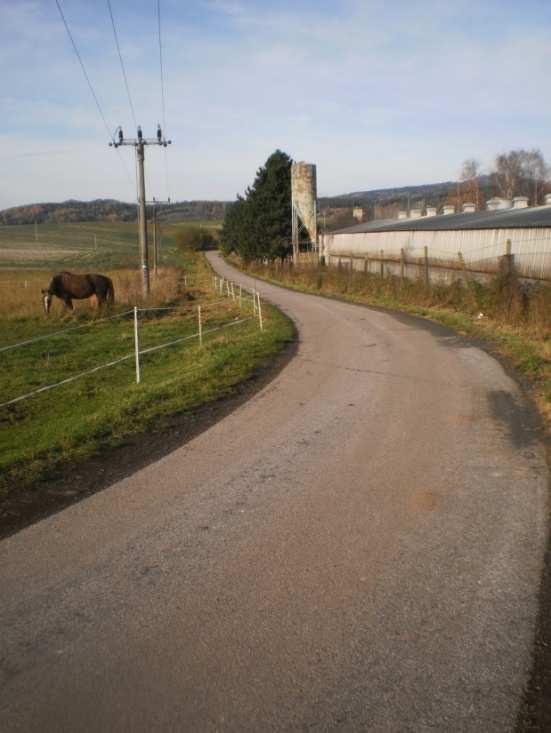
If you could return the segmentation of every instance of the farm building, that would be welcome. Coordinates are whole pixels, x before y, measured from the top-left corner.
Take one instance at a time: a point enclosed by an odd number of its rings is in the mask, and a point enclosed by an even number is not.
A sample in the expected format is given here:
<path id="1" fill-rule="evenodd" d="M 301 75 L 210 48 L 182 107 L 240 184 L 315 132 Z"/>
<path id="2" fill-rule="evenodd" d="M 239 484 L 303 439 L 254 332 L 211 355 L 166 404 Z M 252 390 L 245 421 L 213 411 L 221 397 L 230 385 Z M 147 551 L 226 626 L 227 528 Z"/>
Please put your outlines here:
<path id="1" fill-rule="evenodd" d="M 321 238 L 320 253 L 328 264 L 348 263 L 356 269 L 379 271 L 379 263 L 384 262 L 389 273 L 396 274 L 401 261 L 414 269 L 405 276 L 414 276 L 421 259 L 430 260 L 431 267 L 441 270 L 441 279 L 449 279 L 457 269 L 464 269 L 484 275 L 496 272 L 499 265 L 499 258 L 508 253 L 513 255 L 515 269 L 521 277 L 551 280 L 551 195 L 547 195 L 546 205 L 528 208 L 525 197 L 519 197 L 512 202 L 492 199 L 490 209 L 477 212 L 472 204 L 464 204 L 464 212 L 455 214 L 452 207 L 444 207 L 444 214 L 436 215 L 434 209 L 428 209 L 424 217 L 419 210 L 411 211 L 411 217 L 367 222 L 327 234 Z"/>

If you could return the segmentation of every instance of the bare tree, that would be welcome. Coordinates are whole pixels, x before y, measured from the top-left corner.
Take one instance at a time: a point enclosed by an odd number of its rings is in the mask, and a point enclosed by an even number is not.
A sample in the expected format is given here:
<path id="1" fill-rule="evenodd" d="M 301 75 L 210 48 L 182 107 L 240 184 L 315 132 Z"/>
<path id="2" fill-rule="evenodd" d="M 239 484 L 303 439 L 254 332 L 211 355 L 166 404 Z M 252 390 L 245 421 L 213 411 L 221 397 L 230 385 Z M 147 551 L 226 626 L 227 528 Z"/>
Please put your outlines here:
<path id="1" fill-rule="evenodd" d="M 472 159 L 467 159 L 463 162 L 460 177 L 462 181 L 469 181 L 473 179 L 477 178 L 480 172 L 480 164 L 478 160 L 471 158 Z"/>
<path id="2" fill-rule="evenodd" d="M 472 157 L 471 159 L 467 159 L 463 162 L 460 177 L 462 184 L 463 194 L 467 199 L 476 204 L 477 209 L 479 208 L 480 198 L 480 190 L 478 178 L 480 174 L 480 162 Z"/>
<path id="3" fill-rule="evenodd" d="M 534 204 L 538 204 L 538 196 L 543 186 L 547 173 L 547 167 L 541 151 L 537 149 L 530 150 L 518 149 L 497 156 L 493 176 L 495 187 L 499 193 L 509 199 L 516 195 L 524 194 L 528 195 L 533 194 Z"/>
<path id="4" fill-rule="evenodd" d="M 522 150 L 512 150 L 512 151 L 498 155 L 495 162 L 495 170 L 493 174 L 494 183 L 497 190 L 501 195 L 508 199 L 512 199 L 514 195 L 520 192 L 522 183 L 524 176 L 524 163 L 526 151 Z"/>
<path id="5" fill-rule="evenodd" d="M 533 192 L 533 204 L 538 205 L 539 192 L 543 189 L 543 185 L 546 179 L 548 171 L 543 155 L 539 149 L 533 149 L 525 154 L 524 164 L 525 176 L 529 185 Z"/>

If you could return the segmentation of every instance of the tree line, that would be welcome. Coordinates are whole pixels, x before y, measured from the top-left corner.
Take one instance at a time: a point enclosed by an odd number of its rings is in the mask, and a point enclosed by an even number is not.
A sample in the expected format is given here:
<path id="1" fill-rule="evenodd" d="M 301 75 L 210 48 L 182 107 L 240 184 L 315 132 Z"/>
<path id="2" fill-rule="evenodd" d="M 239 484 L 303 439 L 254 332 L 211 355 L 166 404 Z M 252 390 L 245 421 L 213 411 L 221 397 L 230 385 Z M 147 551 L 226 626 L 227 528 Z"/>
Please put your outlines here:
<path id="1" fill-rule="evenodd" d="M 477 210 L 484 209 L 487 199 L 494 197 L 501 197 L 509 200 L 517 196 L 527 196 L 531 206 L 541 205 L 547 192 L 551 190 L 549 182 L 550 170 L 541 151 L 537 149 L 515 149 L 497 155 L 489 171 L 484 171 L 478 159 L 470 158 L 464 161 L 457 181 L 420 187 L 418 186 L 398 192 L 390 191 L 386 196 L 384 191 L 376 192 L 377 196 L 375 201 L 361 204 L 368 214 L 368 218 L 379 219 L 395 219 L 400 211 L 431 206 L 439 208 L 445 204 L 453 204 L 459 212 L 463 203 L 472 203 L 476 205 Z"/>
<path id="2" fill-rule="evenodd" d="M 510 199 L 519 196 L 527 196 L 532 205 L 542 204 L 549 174 L 549 170 L 541 150 L 537 149 L 528 150 L 522 149 L 515 149 L 498 155 L 489 174 L 489 188 L 492 195 Z M 462 201 L 468 200 L 479 207 L 481 203 L 480 197 L 481 165 L 476 159 L 466 159 L 463 164 L 460 175 L 460 186 L 459 193 Z"/>

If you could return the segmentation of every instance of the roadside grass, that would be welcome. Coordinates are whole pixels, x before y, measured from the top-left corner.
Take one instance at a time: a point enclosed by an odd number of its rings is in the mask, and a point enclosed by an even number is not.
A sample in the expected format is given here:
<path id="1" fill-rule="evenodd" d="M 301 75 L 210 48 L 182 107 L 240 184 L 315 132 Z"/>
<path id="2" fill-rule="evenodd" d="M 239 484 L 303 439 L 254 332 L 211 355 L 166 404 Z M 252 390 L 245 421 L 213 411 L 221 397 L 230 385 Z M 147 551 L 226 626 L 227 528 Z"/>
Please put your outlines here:
<path id="1" fill-rule="evenodd" d="M 142 357 L 142 384 L 134 384 L 134 359 L 0 410 L 0 500 L 18 489 L 51 475 L 65 463 L 83 459 L 100 451 L 102 447 L 120 445 L 127 436 L 146 430 L 165 416 L 179 413 L 228 394 L 233 386 L 250 376 L 260 363 L 273 357 L 293 339 L 293 328 L 287 318 L 273 308 L 264 309 L 265 330 L 260 332 L 256 319 L 205 336 L 202 348 L 194 339 Z M 18 368 L 14 360 L 2 370 L 2 396 L 40 387 L 43 381 L 54 382 L 65 376 L 132 352 L 132 324 L 124 320 L 94 331 L 93 342 L 88 333 L 54 358 L 43 343 L 35 348 L 32 365 Z M 142 348 L 196 333 L 196 320 L 169 316 L 153 319 L 141 327 Z M 232 323 L 240 315 L 234 306 L 214 307 L 205 326 L 205 330 Z"/>
<path id="2" fill-rule="evenodd" d="M 63 467 L 102 452 L 105 447 L 120 445 L 131 435 L 162 425 L 164 418 L 187 411 L 228 394 L 295 338 L 292 323 L 275 308 L 263 306 L 265 331 L 261 331 L 248 303 L 240 310 L 238 304 L 221 298 L 212 288 L 212 271 L 203 255 L 187 251 L 182 256 L 189 284 L 184 286 L 182 270 L 167 267 L 161 277 L 158 291 L 146 305 L 171 304 L 177 309 L 140 312 L 140 349 L 145 349 L 180 338 L 193 337 L 188 340 L 141 357 L 141 384 L 135 384 L 134 358 L 0 409 L 0 515 L 2 503 L 28 487 L 40 494 L 41 480 L 58 476 Z M 134 354 L 133 319 L 129 316 L 104 321 L 85 304 L 73 314 L 45 318 L 41 311 L 40 298 L 29 312 L 22 305 L 31 288 L 19 288 L 18 302 L 6 301 L 0 289 L 0 346 L 70 328 L 75 329 L 16 349 L 0 352 L 0 403 L 126 355 Z M 138 302 L 139 286 L 135 273 L 123 270 L 113 272 L 118 303 L 116 310 L 102 315 L 118 314 Z M 204 337 L 202 348 L 197 340 L 197 303 L 202 305 Z M 244 324 L 236 322 L 250 316 Z"/>
<path id="3" fill-rule="evenodd" d="M 230 261 L 254 276 L 301 291 L 404 312 L 439 322 L 472 339 L 484 341 L 495 353 L 505 356 L 511 363 L 531 384 L 533 395 L 548 426 L 551 426 L 551 286 L 535 287 L 527 298 L 515 280 L 507 280 L 497 277 L 486 287 L 475 281 L 428 287 L 422 282 L 404 280 L 394 277 L 381 278 L 371 274 L 344 269 L 302 265 L 295 267 L 252 263 L 246 266 L 233 256 Z"/>

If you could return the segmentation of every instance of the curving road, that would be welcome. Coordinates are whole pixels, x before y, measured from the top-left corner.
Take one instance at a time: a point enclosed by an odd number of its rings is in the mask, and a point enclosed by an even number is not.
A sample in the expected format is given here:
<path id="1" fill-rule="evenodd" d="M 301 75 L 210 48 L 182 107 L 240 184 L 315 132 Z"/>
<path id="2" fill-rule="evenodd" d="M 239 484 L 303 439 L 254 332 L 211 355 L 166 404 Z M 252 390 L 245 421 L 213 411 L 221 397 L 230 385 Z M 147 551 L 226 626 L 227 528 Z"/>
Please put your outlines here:
<path id="1" fill-rule="evenodd" d="M 531 416 L 515 384 L 496 361 L 437 325 L 257 284 L 262 294 L 295 318 L 301 336 L 298 354 L 268 386 L 223 420 L 171 454 L 100 493 L 0 543 L 0 730 L 5 731 L 282 731 L 295 730 L 392 731 L 502 731 L 512 729 L 529 670 L 546 533 L 547 469 Z M 228 275 L 230 268 L 213 254 L 214 267 Z M 248 284 L 251 279 L 231 270 L 232 278 Z"/>

